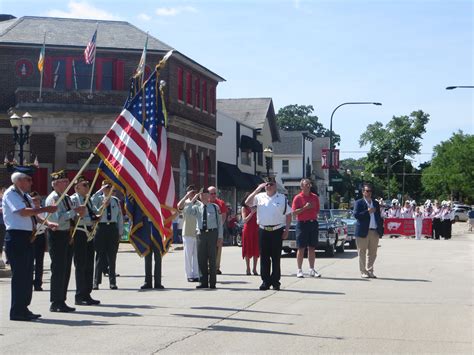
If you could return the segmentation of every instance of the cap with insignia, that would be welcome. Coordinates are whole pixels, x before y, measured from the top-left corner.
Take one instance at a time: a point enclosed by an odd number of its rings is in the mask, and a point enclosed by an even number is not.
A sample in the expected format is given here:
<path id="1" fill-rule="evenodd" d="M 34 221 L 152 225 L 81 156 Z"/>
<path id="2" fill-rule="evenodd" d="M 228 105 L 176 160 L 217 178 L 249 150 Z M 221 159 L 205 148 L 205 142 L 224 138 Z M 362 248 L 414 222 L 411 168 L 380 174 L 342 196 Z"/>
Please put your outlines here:
<path id="1" fill-rule="evenodd" d="M 25 174 L 31 177 L 33 177 L 34 174 L 36 170 L 37 169 L 33 166 L 23 166 L 15 165 L 17 166 L 12 166 L 12 168 L 8 170 L 13 173 L 18 172 Z"/>
<path id="2" fill-rule="evenodd" d="M 266 177 L 264 180 L 266 183 L 276 183 L 275 177 L 271 176 Z"/>
<path id="3" fill-rule="evenodd" d="M 81 175 L 79 176 L 78 176 L 74 182 L 74 185 L 76 185 L 80 183 L 87 182 L 85 183 L 89 183 L 89 181 L 85 176 Z"/>
<path id="4" fill-rule="evenodd" d="M 67 175 L 65 170 L 59 170 L 61 171 L 54 172 L 50 175 L 53 182 L 54 181 L 55 181 L 63 179 L 68 179 Z"/>

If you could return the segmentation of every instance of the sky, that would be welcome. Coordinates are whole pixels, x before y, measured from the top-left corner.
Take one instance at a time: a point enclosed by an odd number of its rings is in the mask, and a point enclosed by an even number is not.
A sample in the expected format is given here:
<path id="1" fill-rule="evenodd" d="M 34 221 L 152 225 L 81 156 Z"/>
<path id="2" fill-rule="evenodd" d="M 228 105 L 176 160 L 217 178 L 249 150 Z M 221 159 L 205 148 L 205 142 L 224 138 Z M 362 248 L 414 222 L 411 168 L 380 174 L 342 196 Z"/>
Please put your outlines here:
<path id="1" fill-rule="evenodd" d="M 217 98 L 271 97 L 276 110 L 289 104 L 312 105 L 320 123 L 329 129 L 331 112 L 341 103 L 358 101 L 381 102 L 383 106 L 365 105 L 346 105 L 337 110 L 333 119 L 333 130 L 341 136 L 341 159 L 363 157 L 371 147 L 359 147 L 359 138 L 369 124 L 379 121 L 385 124 L 394 116 L 407 115 L 420 109 L 430 115 L 420 154 L 414 157 L 414 165 L 430 160 L 434 146 L 449 139 L 455 131 L 473 134 L 474 122 L 473 89 L 444 90 L 449 85 L 473 85 L 474 33 L 474 0 L 325 0 L 291 0 L 149 1 L 97 0 L 91 1 L 13 0 L 0 0 L 0 13 L 21 16 L 49 16 L 128 21 L 198 62 L 225 79 L 217 88 Z"/>

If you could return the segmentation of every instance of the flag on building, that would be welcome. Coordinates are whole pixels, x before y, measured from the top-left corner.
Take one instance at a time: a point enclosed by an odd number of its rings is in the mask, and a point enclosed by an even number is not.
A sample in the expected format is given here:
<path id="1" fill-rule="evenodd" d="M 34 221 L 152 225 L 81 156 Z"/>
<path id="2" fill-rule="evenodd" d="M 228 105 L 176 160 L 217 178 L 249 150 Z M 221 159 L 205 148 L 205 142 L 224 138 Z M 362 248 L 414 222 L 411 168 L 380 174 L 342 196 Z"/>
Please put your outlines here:
<path id="1" fill-rule="evenodd" d="M 39 58 L 37 66 L 39 71 L 40 72 L 42 73 L 44 69 L 45 51 L 45 42 L 43 42 L 43 45 L 40 51 L 40 53 Z"/>
<path id="2" fill-rule="evenodd" d="M 96 29 L 90 42 L 88 43 L 84 52 L 84 57 L 86 64 L 91 64 L 95 61 L 96 49 L 96 45 L 97 29 Z"/>
<path id="3" fill-rule="evenodd" d="M 131 223 L 130 230 L 130 240 L 140 255 L 146 255 L 154 247 L 158 248 L 162 253 L 166 252 L 172 241 L 172 222 L 175 216 L 175 187 L 167 139 L 167 134 L 165 124 L 165 111 L 160 90 L 157 84 L 157 71 L 155 70 L 145 84 L 131 100 L 127 99 L 124 108 L 110 129 L 98 145 L 95 151 L 102 160 L 101 170 L 126 197 L 125 207 Z"/>

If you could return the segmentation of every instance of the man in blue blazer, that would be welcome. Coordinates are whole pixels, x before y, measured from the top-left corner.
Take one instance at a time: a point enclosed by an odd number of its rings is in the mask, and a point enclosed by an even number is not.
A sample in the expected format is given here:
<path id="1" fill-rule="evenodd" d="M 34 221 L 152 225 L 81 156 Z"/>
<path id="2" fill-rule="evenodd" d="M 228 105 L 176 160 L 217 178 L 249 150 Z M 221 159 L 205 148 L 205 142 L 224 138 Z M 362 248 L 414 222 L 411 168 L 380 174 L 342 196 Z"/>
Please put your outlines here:
<path id="1" fill-rule="evenodd" d="M 374 274 L 374 263 L 376 258 L 379 239 L 383 234 L 383 220 L 381 217 L 380 207 L 378 202 L 374 199 L 372 199 L 372 185 L 365 182 L 363 189 L 363 198 L 356 201 L 354 205 L 354 217 L 357 219 L 355 231 L 356 241 L 359 257 L 359 266 L 362 278 L 377 278 Z"/>

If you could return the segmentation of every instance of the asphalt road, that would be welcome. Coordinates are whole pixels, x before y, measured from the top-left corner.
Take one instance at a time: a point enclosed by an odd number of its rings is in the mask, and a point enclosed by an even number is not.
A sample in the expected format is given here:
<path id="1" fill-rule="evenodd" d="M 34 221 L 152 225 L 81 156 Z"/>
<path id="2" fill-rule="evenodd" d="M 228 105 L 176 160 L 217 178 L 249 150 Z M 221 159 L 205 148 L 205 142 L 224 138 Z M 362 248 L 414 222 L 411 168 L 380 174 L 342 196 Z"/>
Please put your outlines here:
<path id="1" fill-rule="evenodd" d="M 1 311 L 0 318 L 0 353 L 175 353 L 416 353 L 473 354 L 473 257 L 474 233 L 468 234 L 466 224 L 456 224 L 453 239 L 448 241 L 393 239 L 382 238 L 376 265 L 377 279 L 366 280 L 359 277 L 356 251 L 350 250 L 331 259 L 317 254 L 317 268 L 324 276 L 320 279 L 296 279 L 296 259 L 291 256 L 282 258 L 282 291 L 259 291 L 260 277 L 244 275 L 245 268 L 239 247 L 225 247 L 222 260 L 223 275 L 218 276 L 217 290 L 194 290 L 195 284 L 187 282 L 184 273 L 183 250 L 172 250 L 163 260 L 165 290 L 140 291 L 139 287 L 143 282 L 143 263 L 128 245 L 122 245 L 118 258 L 118 290 L 109 290 L 107 282 L 92 296 L 102 301 L 101 306 L 80 306 L 74 314 L 49 313 L 49 270 L 45 271 L 45 292 L 34 292 L 31 310 L 44 316 L 37 322 L 16 322 L 7 320 L 10 298 L 10 279 L 0 278 Z M 67 303 L 73 304 L 75 282 L 72 277 Z"/>

